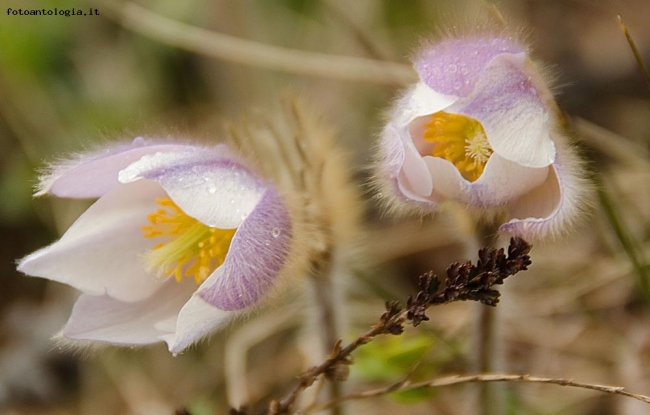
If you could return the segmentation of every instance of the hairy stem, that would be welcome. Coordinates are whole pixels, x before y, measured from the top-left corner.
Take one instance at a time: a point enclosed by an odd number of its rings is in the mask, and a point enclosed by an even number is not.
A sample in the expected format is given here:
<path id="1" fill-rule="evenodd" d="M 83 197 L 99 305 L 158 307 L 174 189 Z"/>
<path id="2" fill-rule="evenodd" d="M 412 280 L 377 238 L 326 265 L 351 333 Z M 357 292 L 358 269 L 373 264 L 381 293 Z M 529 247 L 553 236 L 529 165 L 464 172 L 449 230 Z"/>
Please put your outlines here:
<path id="1" fill-rule="evenodd" d="M 489 373 L 499 369 L 497 366 L 499 352 L 497 331 L 498 321 L 498 308 L 485 306 L 484 304 L 476 304 L 478 310 L 475 339 L 476 343 L 476 360 L 475 364 L 476 370 L 480 373 Z M 502 388 L 494 383 L 482 382 L 478 384 L 478 413 L 481 415 L 498 415 L 504 411 Z M 486 225 L 477 227 L 477 239 L 478 245 L 490 248 L 495 245 L 497 237 L 497 232 L 495 228 L 491 226 Z"/>
<path id="2" fill-rule="evenodd" d="M 319 315 L 319 322 L 318 327 L 322 329 L 320 333 L 323 346 L 323 350 L 328 351 L 332 350 L 340 337 L 340 318 L 339 313 L 340 307 L 337 288 L 333 279 L 332 269 L 333 269 L 331 254 L 327 254 L 324 258 L 313 265 L 313 270 L 311 279 L 313 296 Z M 334 381 L 328 383 L 330 399 L 336 399 L 340 398 L 342 391 L 340 382 Z M 333 415 L 342 415 L 343 413 L 341 406 L 337 406 L 330 409 Z"/>

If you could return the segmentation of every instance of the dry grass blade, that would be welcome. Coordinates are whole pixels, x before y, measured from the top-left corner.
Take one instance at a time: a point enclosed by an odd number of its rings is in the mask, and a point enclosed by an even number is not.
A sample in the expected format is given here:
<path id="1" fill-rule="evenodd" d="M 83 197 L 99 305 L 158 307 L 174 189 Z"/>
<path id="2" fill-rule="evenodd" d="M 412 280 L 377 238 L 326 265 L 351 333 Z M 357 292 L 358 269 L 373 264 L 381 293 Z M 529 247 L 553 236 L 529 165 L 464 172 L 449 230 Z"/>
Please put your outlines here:
<path id="1" fill-rule="evenodd" d="M 351 394 L 343 396 L 340 400 L 327 402 L 317 407 L 312 408 L 312 411 L 320 411 L 338 405 L 341 401 L 357 400 L 386 395 L 395 392 L 400 391 L 400 392 L 422 388 L 430 388 L 448 386 L 468 383 L 511 382 L 542 383 L 552 384 L 563 386 L 593 390 L 605 393 L 618 395 L 638 400 L 645 403 L 650 404 L 650 397 L 648 396 L 627 392 L 624 387 L 584 383 L 574 381 L 569 379 L 537 377 L 528 375 L 490 374 L 483 374 L 481 375 L 459 376 L 458 375 L 438 378 L 422 382 L 414 383 L 405 382 L 403 379 L 397 383 L 380 388 Z"/>
<path id="2" fill-rule="evenodd" d="M 629 32 L 627 27 L 623 21 L 622 17 L 618 14 L 618 19 L 620 27 L 625 36 L 630 48 L 633 53 L 638 66 L 649 88 L 650 88 L 650 73 L 642 58 L 640 53 L 638 49 Z"/>

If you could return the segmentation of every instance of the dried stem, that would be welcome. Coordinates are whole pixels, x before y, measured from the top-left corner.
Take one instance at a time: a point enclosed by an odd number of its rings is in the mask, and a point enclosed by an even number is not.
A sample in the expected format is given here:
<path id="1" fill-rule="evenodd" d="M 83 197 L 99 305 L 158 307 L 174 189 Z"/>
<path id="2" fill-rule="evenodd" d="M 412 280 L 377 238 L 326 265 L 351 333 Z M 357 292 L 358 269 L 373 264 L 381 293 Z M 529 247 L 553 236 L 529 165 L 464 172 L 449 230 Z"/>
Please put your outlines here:
<path id="1" fill-rule="evenodd" d="M 343 401 L 357 400 L 386 395 L 398 391 L 407 391 L 427 387 L 431 388 L 469 383 L 516 382 L 539 383 L 544 383 L 577 388 L 593 390 L 605 393 L 623 396 L 641 401 L 650 404 L 650 396 L 636 394 L 625 391 L 624 387 L 593 384 L 577 382 L 569 379 L 536 377 L 525 374 L 521 375 L 501 374 L 479 374 L 481 375 L 458 376 L 458 375 L 443 377 L 416 383 L 411 383 L 407 380 L 402 380 L 396 383 L 381 388 L 349 394 L 344 396 L 338 401 L 330 401 L 311 408 L 309 412 L 323 410 L 338 405 Z"/>
<path id="2" fill-rule="evenodd" d="M 447 275 L 443 285 L 439 277 L 431 272 L 426 273 L 420 277 L 420 291 L 407 299 L 406 308 L 402 309 L 397 301 L 386 302 L 386 310 L 374 326 L 351 343 L 343 348 L 341 340 L 337 341 L 329 357 L 321 364 L 311 368 L 300 377 L 297 385 L 283 398 L 271 402 L 268 413 L 272 415 L 287 415 L 292 413 L 295 401 L 301 392 L 312 385 L 321 375 L 329 380 L 337 381 L 346 380 L 349 370 L 348 366 L 352 363 L 350 355 L 359 347 L 371 341 L 377 336 L 385 334 L 400 335 L 403 331 L 405 321 L 417 327 L 421 322 L 429 319 L 425 313 L 429 307 L 457 301 L 477 301 L 487 305 L 494 306 L 498 303 L 500 294 L 493 286 L 502 283 L 508 277 L 526 269 L 530 262 L 529 252 L 532 247 L 520 238 L 512 238 L 506 255 L 503 249 L 492 249 L 484 248 L 479 251 L 479 259 L 475 266 L 470 261 L 463 263 L 454 263 L 447 270 Z"/>
<path id="3" fill-rule="evenodd" d="M 640 52 L 639 51 L 621 16 L 618 14 L 618 19 L 620 28 L 623 33 L 634 56 L 639 69 L 642 74 L 647 85 L 650 87 L 650 72 L 644 62 Z"/>
<path id="4" fill-rule="evenodd" d="M 256 42 L 199 28 L 159 15 L 131 2 L 118 3 L 111 1 L 102 1 L 101 5 L 110 17 L 126 28 L 162 43 L 211 57 L 231 62 L 297 74 L 316 76 L 333 79 L 393 85 L 404 85 L 414 82 L 417 78 L 411 67 L 404 64 L 356 57 L 335 55 L 291 49 Z"/>

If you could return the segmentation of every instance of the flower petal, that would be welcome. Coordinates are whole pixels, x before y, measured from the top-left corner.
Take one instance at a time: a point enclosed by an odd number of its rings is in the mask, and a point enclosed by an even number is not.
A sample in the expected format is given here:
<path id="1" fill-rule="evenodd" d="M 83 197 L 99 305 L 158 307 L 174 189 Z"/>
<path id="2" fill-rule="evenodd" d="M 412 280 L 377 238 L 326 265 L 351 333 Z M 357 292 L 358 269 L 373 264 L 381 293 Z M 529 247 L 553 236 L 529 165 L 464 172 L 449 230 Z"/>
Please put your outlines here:
<path id="1" fill-rule="evenodd" d="M 559 150 L 556 160 L 546 181 L 538 187 L 533 189 L 514 202 L 509 207 L 510 217 L 514 218 L 500 227 L 500 232 L 533 240 L 548 236 L 553 237 L 569 229 L 574 222 L 581 217 L 581 203 L 591 191 L 591 186 L 580 174 L 581 164 L 571 152 L 570 147 Z"/>
<path id="2" fill-rule="evenodd" d="M 396 112 L 395 125 L 407 126 L 414 118 L 435 113 L 448 107 L 457 101 L 458 97 L 454 95 L 447 95 L 436 91 L 432 89 L 423 82 L 419 82 L 398 101 L 395 112 Z"/>
<path id="3" fill-rule="evenodd" d="M 230 229 L 238 227 L 244 219 L 256 206 L 265 189 L 265 183 L 240 164 L 224 156 L 222 149 L 203 149 L 194 151 L 182 151 L 170 153 L 157 153 L 143 157 L 120 172 L 119 179 L 123 184 L 142 179 L 158 181 L 174 202 L 187 214 L 209 226 L 224 229 Z"/>
<path id="4" fill-rule="evenodd" d="M 160 323 L 170 319 L 175 319 L 181 309 L 186 303 L 196 288 L 194 281 L 188 280 L 179 283 L 172 279 L 168 279 L 155 293 L 143 301 L 133 302 L 122 302 L 108 295 L 99 296 L 84 294 L 78 299 L 73 308 L 71 316 L 62 333 L 64 337 L 77 340 L 89 340 L 117 344 L 141 345 L 159 342 L 164 336 L 169 335 L 168 331 L 161 330 Z"/>
<path id="5" fill-rule="evenodd" d="M 416 56 L 414 60 L 414 66 L 420 77 L 431 89 L 443 94 L 459 96 L 467 96 L 473 89 L 486 66 L 496 57 L 504 53 L 517 54 L 525 52 L 522 46 L 510 38 L 478 37 L 474 38 L 452 38 L 446 39 L 434 45 L 429 45 L 423 48 Z"/>
<path id="6" fill-rule="evenodd" d="M 171 353 L 178 353 L 219 327 L 225 324 L 239 314 L 237 312 L 221 310 L 209 304 L 198 295 L 194 294 L 191 298 L 183 307 L 174 321 L 174 334 L 169 334 L 161 337 L 166 342 Z"/>
<path id="7" fill-rule="evenodd" d="M 191 148 L 187 145 L 156 143 L 149 142 L 139 137 L 129 144 L 119 143 L 94 152 L 80 154 L 72 160 L 68 160 L 53 166 L 50 173 L 42 177 L 36 195 L 39 196 L 48 193 L 61 197 L 80 198 L 98 198 L 119 184 L 117 177 L 119 171 L 144 156 L 158 152 L 171 152 Z"/>
<path id="8" fill-rule="evenodd" d="M 147 298 L 157 287 L 157 282 L 154 275 L 148 274 L 145 270 L 140 256 L 155 245 L 156 240 L 144 238 L 140 227 L 147 224 L 147 215 L 158 208 L 154 199 L 165 194 L 158 184 L 146 181 L 119 186 L 110 191 L 89 208 L 68 230 L 58 241 L 22 259 L 19 263 L 18 270 L 29 275 L 36 276 L 68 284 L 86 293 L 94 295 L 107 295 L 122 301 L 132 302 Z"/>
<path id="9" fill-rule="evenodd" d="M 503 205 L 517 198 L 529 190 L 543 183 L 548 174 L 548 167 L 538 168 L 531 168 L 525 167 L 494 154 L 490 158 L 481 177 L 476 182 L 470 182 L 463 178 L 456 167 L 450 162 L 444 159 L 430 156 L 424 157 L 433 179 L 433 198 L 437 195 L 481 208 L 489 208 Z"/>
<path id="10" fill-rule="evenodd" d="M 200 297 L 213 306 L 228 311 L 245 309 L 254 305 L 271 290 L 286 261 L 292 240 L 292 227 L 288 211 L 283 201 L 273 188 L 269 187 L 262 197 L 259 203 L 237 230 L 233 238 L 224 264 L 218 268 L 199 291 Z"/>
<path id="11" fill-rule="evenodd" d="M 419 145 L 425 145 L 420 136 L 419 141 L 412 140 L 411 122 L 416 118 L 436 112 L 455 102 L 456 98 L 439 94 L 420 82 L 408 91 L 396 104 L 390 121 L 382 133 L 381 148 L 383 156 L 382 167 L 389 175 L 391 180 L 397 180 L 396 189 L 409 199 L 427 202 L 426 198 L 431 194 L 432 182 L 426 170 L 426 165 L 420 156 Z"/>
<path id="12" fill-rule="evenodd" d="M 555 147 L 550 135 L 550 116 L 542 97 L 542 93 L 534 84 L 535 77 L 524 72 L 525 56 L 501 55 L 493 60 L 484 71 L 471 95 L 457 102 L 445 111 L 466 115 L 478 120 L 482 123 L 489 142 L 495 152 L 502 157 L 528 167 L 544 167 L 550 165 L 555 160 Z"/>

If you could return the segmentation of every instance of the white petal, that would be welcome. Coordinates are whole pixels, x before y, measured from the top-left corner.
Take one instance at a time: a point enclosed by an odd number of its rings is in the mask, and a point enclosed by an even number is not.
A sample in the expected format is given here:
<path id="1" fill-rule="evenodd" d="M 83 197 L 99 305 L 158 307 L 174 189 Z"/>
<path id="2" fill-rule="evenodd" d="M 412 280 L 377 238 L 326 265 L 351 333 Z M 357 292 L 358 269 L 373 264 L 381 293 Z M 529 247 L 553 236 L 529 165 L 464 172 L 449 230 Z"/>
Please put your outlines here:
<path id="1" fill-rule="evenodd" d="M 41 277 L 68 284 L 86 293 L 94 295 L 108 295 L 122 301 L 132 302 L 146 298 L 156 289 L 159 283 L 154 276 L 147 273 L 143 266 L 141 255 L 155 245 L 157 241 L 143 237 L 140 227 L 148 224 L 146 216 L 157 209 L 155 198 L 165 194 L 158 184 L 146 181 L 124 185 L 119 185 L 101 198 L 86 211 L 68 230 L 59 241 L 24 258 L 19 262 L 18 270 L 29 275 Z"/>
<path id="2" fill-rule="evenodd" d="M 471 95 L 457 102 L 446 111 L 463 114 L 479 120 L 483 126 L 490 144 L 496 153 L 502 157 L 528 167 L 546 167 L 555 160 L 555 146 L 550 136 L 550 115 L 542 97 L 543 93 L 532 83 L 537 76 L 526 74 L 522 68 L 522 58 L 515 55 L 501 55 L 493 60 L 485 70 Z"/>
<path id="3" fill-rule="evenodd" d="M 549 167 L 534 168 L 526 167 L 503 158 L 497 154 L 493 154 L 486 165 L 483 173 L 479 179 L 468 186 L 468 203 L 478 206 L 486 207 L 503 205 L 519 197 L 531 189 L 537 187 L 545 181 L 549 173 Z"/>
<path id="4" fill-rule="evenodd" d="M 194 151 L 152 154 L 144 157 L 126 168 L 119 173 L 119 180 L 124 183 L 132 182 L 143 178 L 158 181 L 174 202 L 187 214 L 210 226 L 225 229 L 237 228 L 246 216 L 253 210 L 266 188 L 265 183 L 240 164 L 228 158 L 223 158 L 222 152 L 212 149 L 201 149 Z"/>
<path id="5" fill-rule="evenodd" d="M 546 237 L 554 237 L 570 229 L 574 223 L 583 217 L 582 207 L 592 190 L 591 185 L 582 176 L 582 165 L 572 152 L 572 149 L 563 144 L 559 149 L 557 158 L 546 181 L 540 186 L 531 190 L 509 206 L 509 213 L 513 219 L 500 227 L 501 232 L 529 239 L 540 239 Z"/>
<path id="6" fill-rule="evenodd" d="M 425 157 L 433 182 L 434 197 L 439 194 L 446 199 L 456 200 L 476 207 L 487 208 L 504 205 L 522 195 L 529 190 L 541 184 L 547 177 L 549 168 L 529 168 L 510 161 L 493 154 L 486 165 L 483 173 L 477 181 L 471 182 L 463 178 L 457 168 L 449 161 L 439 158 L 429 156 Z"/>
<path id="7" fill-rule="evenodd" d="M 449 161 L 441 158 L 430 156 L 423 157 L 433 181 L 433 196 L 443 201 L 447 199 L 454 200 L 466 203 L 468 199 L 467 190 L 466 191 L 468 182 L 461 176 L 457 168 Z"/>
<path id="8" fill-rule="evenodd" d="M 174 353 L 178 353 L 207 335 L 219 327 L 225 324 L 240 313 L 221 310 L 214 307 L 209 304 L 195 293 L 191 298 L 183 307 L 179 313 L 175 329 L 175 333 L 164 336 L 163 340 L 167 342 L 170 352 Z M 203 283 L 202 287 L 208 287 L 213 284 L 218 275 L 214 274 Z"/>
<path id="9" fill-rule="evenodd" d="M 136 345 L 155 343 L 161 341 L 164 336 L 169 335 L 169 331 L 160 330 L 165 325 L 160 322 L 176 319 L 180 310 L 187 302 L 196 288 L 196 284 L 192 281 L 188 280 L 179 283 L 172 279 L 168 279 L 155 293 L 145 300 L 134 302 L 122 302 L 108 295 L 98 296 L 84 294 L 76 302 L 71 316 L 62 333 L 66 337 L 71 339 L 99 341 L 113 344 Z"/>
<path id="10" fill-rule="evenodd" d="M 402 166 L 402 175 L 399 177 L 406 179 L 401 181 L 400 185 L 416 194 L 417 196 L 426 197 L 430 195 L 433 189 L 433 181 L 428 171 L 425 161 L 415 148 L 412 142 L 406 142 L 404 146 L 404 162 Z"/>
<path id="11" fill-rule="evenodd" d="M 183 150 L 191 147 L 186 145 L 176 144 L 169 144 L 148 142 L 141 137 L 128 144 L 120 143 L 109 146 L 100 150 L 80 154 L 71 160 L 67 160 L 56 164 L 52 167 L 50 173 L 42 177 L 37 196 L 50 193 L 60 197 L 83 198 L 98 198 L 118 184 L 117 176 L 119 171 L 145 155 L 160 152 L 170 152 Z"/>
<path id="12" fill-rule="evenodd" d="M 397 122 L 408 124 L 415 118 L 426 115 L 431 115 L 448 107 L 457 101 L 459 97 L 452 95 L 446 95 L 435 91 L 425 84 L 424 82 L 420 81 L 398 102 L 398 110 L 402 111 L 402 119 Z"/>

